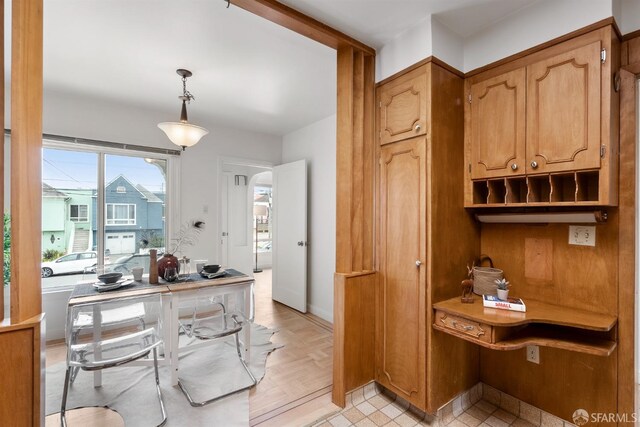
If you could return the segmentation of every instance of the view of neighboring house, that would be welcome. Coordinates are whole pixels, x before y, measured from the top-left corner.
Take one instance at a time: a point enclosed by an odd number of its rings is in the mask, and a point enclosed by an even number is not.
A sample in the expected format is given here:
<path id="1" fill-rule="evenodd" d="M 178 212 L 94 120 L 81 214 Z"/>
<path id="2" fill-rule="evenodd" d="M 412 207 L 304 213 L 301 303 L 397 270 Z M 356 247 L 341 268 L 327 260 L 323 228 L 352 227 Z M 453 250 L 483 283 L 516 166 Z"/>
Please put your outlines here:
<path id="1" fill-rule="evenodd" d="M 134 185 L 124 175 L 119 175 L 107 185 L 105 194 L 106 204 L 105 224 L 106 228 L 105 250 L 111 256 L 115 255 L 136 253 L 140 247 L 140 243 L 143 239 L 157 242 L 151 246 L 158 246 L 158 239 L 163 239 L 164 233 L 164 200 L 140 184 Z M 94 191 L 92 206 L 92 227 L 93 241 L 96 242 L 97 222 L 95 215 L 97 203 L 97 195 Z"/>
<path id="2" fill-rule="evenodd" d="M 67 238 L 69 234 L 67 230 L 69 226 L 67 219 L 67 202 L 71 199 L 68 195 L 52 187 L 43 182 L 42 187 L 42 250 L 56 250 L 61 252 L 65 252 L 67 247 Z"/>
<path id="3" fill-rule="evenodd" d="M 132 254 L 140 250 L 140 242 L 145 239 L 155 246 L 163 246 L 164 228 L 164 193 L 153 193 L 140 184 L 135 185 L 121 174 L 106 186 L 106 236 L 105 251 L 111 255 Z M 85 189 L 56 189 L 43 182 L 42 251 L 55 250 L 63 253 L 82 252 L 89 250 L 96 250 L 97 216 L 97 190 Z"/>

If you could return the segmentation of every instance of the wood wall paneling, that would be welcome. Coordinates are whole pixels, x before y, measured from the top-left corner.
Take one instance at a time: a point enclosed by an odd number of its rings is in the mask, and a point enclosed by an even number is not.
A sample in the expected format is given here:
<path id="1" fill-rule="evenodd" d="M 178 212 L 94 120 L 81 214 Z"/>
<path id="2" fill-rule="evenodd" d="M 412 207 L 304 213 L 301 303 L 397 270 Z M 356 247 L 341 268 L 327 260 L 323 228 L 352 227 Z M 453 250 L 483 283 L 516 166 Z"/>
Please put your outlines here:
<path id="1" fill-rule="evenodd" d="M 559 305 L 602 313 L 617 315 L 618 307 L 618 219 L 617 210 L 610 208 L 608 223 L 596 226 L 596 247 L 568 245 L 569 225 L 565 224 L 533 225 L 509 224 L 482 224 L 481 252 L 489 255 L 497 268 L 503 269 L 505 277 L 511 282 L 511 296 L 550 302 Z M 549 271 L 530 273 L 540 268 L 539 261 L 551 258 L 551 280 L 541 280 L 540 275 L 547 277 Z M 525 250 L 528 239 L 547 240 L 546 244 L 536 245 L 537 251 Z M 545 250 L 552 251 L 552 256 L 541 252 Z"/>
<path id="2" fill-rule="evenodd" d="M 478 346 L 437 331 L 430 327 L 433 322 L 433 303 L 461 295 L 460 281 L 467 278 L 466 265 L 480 253 L 480 229 L 473 216 L 463 208 L 464 182 L 466 178 L 464 161 L 463 116 L 464 93 L 463 80 L 459 75 L 433 62 L 430 67 L 430 101 L 429 109 L 430 135 L 428 139 L 428 191 L 430 195 L 427 204 L 428 237 L 427 242 L 428 283 L 427 336 L 427 411 L 433 413 L 452 398 L 476 384 L 479 378 L 479 353 Z"/>
<path id="3" fill-rule="evenodd" d="M 371 272 L 350 274 L 335 274 L 334 291 L 334 352 L 333 387 L 332 396 L 333 402 L 340 406 L 345 407 L 345 393 L 372 380 L 374 376 L 374 355 L 375 303 L 375 296 L 374 291 L 376 287 L 377 273 Z"/>
<path id="4" fill-rule="evenodd" d="M 614 350 L 613 354 L 607 357 L 597 356 L 546 347 L 539 347 L 540 355 L 540 365 L 526 361 L 526 350 L 500 351 L 480 349 L 481 369 L 481 381 L 543 410 L 553 414 L 565 420 L 572 420 L 572 413 L 579 408 L 583 408 L 590 412 L 615 413 L 617 408 L 616 367 L 619 350 Z"/>
<path id="5" fill-rule="evenodd" d="M 41 197 L 42 125 L 42 67 L 43 9 L 42 0 L 23 0 L 12 3 L 11 127 L 12 131 L 11 142 L 11 206 L 12 228 L 11 263 L 11 319 L 14 324 L 41 314 L 41 282 L 40 271 L 41 249 Z"/>
<path id="6" fill-rule="evenodd" d="M 636 141 L 638 141 L 637 122 L 639 113 L 637 107 L 637 76 L 629 71 L 621 70 L 620 113 L 620 176 L 625 178 L 620 180 L 619 219 L 620 224 L 618 241 L 619 251 L 618 268 L 619 272 L 618 321 L 618 402 L 617 413 L 634 413 L 636 408 L 634 404 L 635 386 L 635 376 L 636 344 L 635 297 L 635 278 L 636 259 L 635 246 L 637 237 L 636 220 L 637 171 L 638 167 L 636 163 L 637 155 Z M 640 56 L 637 56 L 636 71 L 640 76 Z M 640 43 L 637 50 L 640 52 Z M 633 264 L 635 268 L 630 268 Z"/>
<path id="7" fill-rule="evenodd" d="M 44 401 L 44 390 L 42 386 L 44 382 L 44 362 L 41 351 L 44 347 L 44 316 L 40 315 L 18 324 L 3 323 L 0 327 L 0 373 L 0 391 L 3 397 L 0 401 L 0 418 L 2 425 L 13 426 L 39 426 L 44 418 L 44 411 L 41 405 Z"/>

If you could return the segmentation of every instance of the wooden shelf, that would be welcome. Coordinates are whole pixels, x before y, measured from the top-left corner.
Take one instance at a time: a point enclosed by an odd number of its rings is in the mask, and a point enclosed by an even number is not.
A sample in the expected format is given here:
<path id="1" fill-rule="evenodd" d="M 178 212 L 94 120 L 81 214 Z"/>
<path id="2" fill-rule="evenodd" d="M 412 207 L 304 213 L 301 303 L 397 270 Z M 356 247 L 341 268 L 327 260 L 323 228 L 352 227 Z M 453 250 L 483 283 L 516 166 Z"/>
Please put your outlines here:
<path id="1" fill-rule="evenodd" d="M 600 356 L 609 356 L 616 347 L 616 330 L 617 318 L 613 316 L 564 307 L 533 300 L 524 301 L 528 309 L 525 313 L 484 307 L 480 298 L 474 297 L 474 304 L 463 304 L 458 297 L 434 304 L 435 315 L 434 328 L 441 331 L 495 350 L 515 350 L 530 345 L 536 345 L 557 348 Z"/>
<path id="2" fill-rule="evenodd" d="M 471 182 L 472 195 L 465 203 L 465 207 L 472 207 L 549 206 L 599 206 L 609 204 L 604 200 L 600 200 L 600 170 L 586 170 L 534 175 L 525 175 L 486 179 L 476 179 Z"/>

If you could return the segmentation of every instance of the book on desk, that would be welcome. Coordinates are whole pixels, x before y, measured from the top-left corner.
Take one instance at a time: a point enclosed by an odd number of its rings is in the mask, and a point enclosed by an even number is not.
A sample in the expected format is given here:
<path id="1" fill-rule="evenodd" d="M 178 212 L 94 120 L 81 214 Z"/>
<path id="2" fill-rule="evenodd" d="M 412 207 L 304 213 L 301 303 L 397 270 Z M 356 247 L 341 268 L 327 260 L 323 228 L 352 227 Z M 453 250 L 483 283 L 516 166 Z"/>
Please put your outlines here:
<path id="1" fill-rule="evenodd" d="M 521 298 L 509 298 L 506 300 L 500 300 L 497 296 L 491 295 L 483 295 L 483 303 L 484 307 L 501 309 L 515 311 L 526 312 L 526 306 Z"/>

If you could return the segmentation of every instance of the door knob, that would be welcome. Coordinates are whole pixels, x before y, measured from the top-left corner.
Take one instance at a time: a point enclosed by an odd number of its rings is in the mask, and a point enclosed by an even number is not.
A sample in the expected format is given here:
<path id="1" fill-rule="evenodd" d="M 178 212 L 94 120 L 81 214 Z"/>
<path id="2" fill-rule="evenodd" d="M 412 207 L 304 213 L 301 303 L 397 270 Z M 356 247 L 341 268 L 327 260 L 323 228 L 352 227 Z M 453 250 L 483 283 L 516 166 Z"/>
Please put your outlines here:
<path id="1" fill-rule="evenodd" d="M 532 161 L 531 163 L 531 167 L 534 169 L 536 169 L 538 167 L 538 163 L 536 161 Z"/>
<path id="2" fill-rule="evenodd" d="M 304 242 L 302 241 L 298 241 L 297 244 L 299 246 L 304 246 Z"/>
<path id="3" fill-rule="evenodd" d="M 419 268 L 421 266 L 422 262 L 420 260 L 416 260 L 415 264 L 417 265 L 415 266 Z"/>

